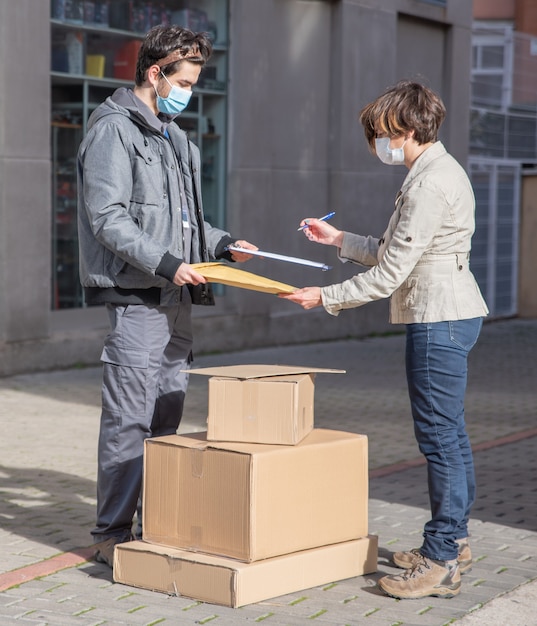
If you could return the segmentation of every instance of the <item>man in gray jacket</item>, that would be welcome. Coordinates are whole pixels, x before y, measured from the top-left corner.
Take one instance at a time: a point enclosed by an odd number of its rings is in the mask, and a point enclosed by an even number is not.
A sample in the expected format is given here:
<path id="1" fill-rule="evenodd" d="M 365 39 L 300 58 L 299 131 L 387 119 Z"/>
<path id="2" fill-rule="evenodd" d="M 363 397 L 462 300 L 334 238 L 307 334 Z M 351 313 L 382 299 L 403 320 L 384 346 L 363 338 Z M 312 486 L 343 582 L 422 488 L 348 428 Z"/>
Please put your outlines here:
<path id="1" fill-rule="evenodd" d="M 185 372 L 192 357 L 191 304 L 214 304 L 207 282 L 190 264 L 220 258 L 235 261 L 247 261 L 251 255 L 227 251 L 226 246 L 235 242 L 243 248 L 258 249 L 246 241 L 239 241 L 204 221 L 200 190 L 200 152 L 173 121 L 187 105 L 193 88 L 213 48 L 205 35 L 177 27 L 156 27 L 149 31 L 139 51 L 134 89 L 120 88 L 93 112 L 88 123 L 88 132 L 78 151 L 78 218 L 81 280 L 88 305 L 105 304 L 111 322 L 101 358 L 103 365 L 102 413 L 98 449 L 97 522 L 92 534 L 97 545 L 96 559 L 112 566 L 114 545 L 132 539 L 133 517 L 138 508 L 137 536 L 141 536 L 140 498 L 144 439 L 175 433 L 180 422 L 188 378 Z"/>

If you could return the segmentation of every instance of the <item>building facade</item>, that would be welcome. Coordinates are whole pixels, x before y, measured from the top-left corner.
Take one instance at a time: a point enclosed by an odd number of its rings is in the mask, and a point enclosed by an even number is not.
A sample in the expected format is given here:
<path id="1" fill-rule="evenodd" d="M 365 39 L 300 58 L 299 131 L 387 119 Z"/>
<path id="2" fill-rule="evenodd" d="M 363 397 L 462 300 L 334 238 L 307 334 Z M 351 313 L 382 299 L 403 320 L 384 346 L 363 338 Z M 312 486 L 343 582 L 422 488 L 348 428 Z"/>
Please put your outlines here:
<path id="1" fill-rule="evenodd" d="M 400 78 L 419 78 L 441 93 L 449 113 L 440 139 L 464 165 L 468 156 L 472 6 L 464 0 L 228 0 L 225 19 L 211 20 L 225 36 L 217 53 L 217 68 L 199 94 L 204 111 L 185 120 L 206 155 L 206 199 L 213 221 L 263 249 L 328 263 L 334 267 L 330 272 L 257 258 L 243 268 L 296 286 L 323 285 L 349 278 L 358 269 L 337 262 L 333 250 L 310 244 L 295 230 L 301 218 L 336 211 L 333 223 L 342 228 L 364 233 L 381 234 L 393 209 L 393 198 L 405 174 L 401 168 L 386 168 L 370 155 L 357 119 L 360 108 Z M 99 26 L 81 27 L 93 65 L 82 67 L 82 76 L 61 76 L 69 60 L 57 48 L 59 30 L 68 30 L 52 12 L 51 0 L 0 0 L 0 50 L 4 89 L 0 101 L 0 375 L 33 370 L 97 363 L 107 324 L 103 310 L 64 299 L 59 272 L 68 265 L 50 240 L 62 239 L 57 221 L 68 205 L 69 187 L 57 178 L 67 170 L 56 166 L 70 157 L 63 149 L 62 132 L 83 133 L 86 116 L 103 89 L 92 91 L 104 53 Z M 222 351 L 356 336 L 389 331 L 386 301 L 375 303 L 331 317 L 322 310 L 307 311 L 275 297 L 233 288 L 219 289 L 216 307 L 200 307 L 194 314 L 195 351 Z M 223 0 L 167 1 L 170 10 L 205 7 L 208 13 L 225 4 Z M 77 114 L 73 114 L 73 79 L 83 95 Z M 224 149 L 211 155 L 211 145 L 220 135 Z M 222 170 L 215 195 L 211 195 L 210 180 Z M 125 27 L 113 27 L 125 36 Z"/>
<path id="2" fill-rule="evenodd" d="M 537 184 L 537 4 L 532 0 L 474 0 L 474 21 L 472 42 L 472 76 L 469 171 L 476 194 L 476 231 L 473 242 L 473 268 L 493 316 L 508 316 L 535 317 L 537 313 L 537 294 L 534 269 L 537 263 L 534 241 L 537 230 L 537 205 L 535 191 Z"/>

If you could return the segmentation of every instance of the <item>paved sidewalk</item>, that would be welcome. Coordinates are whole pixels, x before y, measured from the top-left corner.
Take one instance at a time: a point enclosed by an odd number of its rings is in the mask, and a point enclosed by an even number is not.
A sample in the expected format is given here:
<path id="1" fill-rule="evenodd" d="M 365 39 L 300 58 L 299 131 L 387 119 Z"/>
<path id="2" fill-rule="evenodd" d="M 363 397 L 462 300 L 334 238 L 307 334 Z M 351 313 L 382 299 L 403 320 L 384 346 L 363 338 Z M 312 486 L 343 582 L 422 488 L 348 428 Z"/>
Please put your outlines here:
<path id="1" fill-rule="evenodd" d="M 474 446 L 479 491 L 471 525 L 474 568 L 463 577 L 463 590 L 457 598 L 398 601 L 383 595 L 375 585 L 379 577 L 394 570 L 389 561 L 391 552 L 420 545 L 421 528 L 429 515 L 425 469 L 413 437 L 404 372 L 404 335 L 398 335 L 262 349 L 196 358 L 195 367 L 241 363 L 275 363 L 343 368 L 347 374 L 321 374 L 316 377 L 315 426 L 368 434 L 370 462 L 370 532 L 379 536 L 379 572 L 233 610 L 112 583 L 111 570 L 88 559 L 95 504 L 96 444 L 99 421 L 100 367 L 18 376 L 0 380 L 0 574 L 0 626 L 20 623 L 37 626 L 92 625 L 210 624 L 216 626 L 263 622 L 273 626 L 311 624 L 334 626 L 365 624 L 376 626 L 442 626 L 454 623 L 463 626 L 537 626 L 537 377 L 537 321 L 511 320 L 486 323 L 479 343 L 471 354 L 469 384 L 466 406 L 468 429 Z M 192 375 L 181 432 L 203 431 L 207 407 L 207 378 Z"/>

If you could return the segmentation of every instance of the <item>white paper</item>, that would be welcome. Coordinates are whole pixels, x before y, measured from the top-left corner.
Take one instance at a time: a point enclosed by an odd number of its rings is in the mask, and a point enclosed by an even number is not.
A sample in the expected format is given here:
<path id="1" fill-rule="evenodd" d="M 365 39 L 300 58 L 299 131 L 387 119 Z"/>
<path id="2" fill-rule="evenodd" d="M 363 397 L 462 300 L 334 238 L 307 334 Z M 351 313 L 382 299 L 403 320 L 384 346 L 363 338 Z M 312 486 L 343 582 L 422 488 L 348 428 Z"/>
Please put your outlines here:
<path id="1" fill-rule="evenodd" d="M 273 253 L 259 250 L 252 250 L 230 245 L 226 248 L 231 251 L 235 251 L 262 257 L 267 258 L 309 266 L 319 268 L 324 271 L 332 269 L 332 267 L 320 262 L 311 261 L 306 259 L 282 255 L 277 253 Z"/>

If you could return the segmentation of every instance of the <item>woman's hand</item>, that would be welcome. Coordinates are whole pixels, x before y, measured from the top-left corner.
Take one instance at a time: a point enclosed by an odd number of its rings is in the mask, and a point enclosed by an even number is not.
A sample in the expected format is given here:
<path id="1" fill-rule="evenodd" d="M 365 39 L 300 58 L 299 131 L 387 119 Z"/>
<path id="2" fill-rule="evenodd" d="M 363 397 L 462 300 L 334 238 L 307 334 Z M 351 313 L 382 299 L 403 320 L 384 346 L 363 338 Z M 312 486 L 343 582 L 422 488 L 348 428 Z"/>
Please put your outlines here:
<path id="1" fill-rule="evenodd" d="M 249 260 L 253 257 L 245 252 L 230 251 L 232 259 L 237 262 L 244 262 Z M 250 249 L 251 250 L 258 250 L 258 247 L 244 240 L 237 240 L 234 245 L 235 246 L 242 248 L 246 250 Z"/>
<path id="2" fill-rule="evenodd" d="M 311 309 L 322 305 L 321 292 L 321 287 L 307 287 L 305 288 L 299 289 L 289 294 L 278 294 L 278 297 L 297 303 L 305 309 Z"/>
<path id="3" fill-rule="evenodd" d="M 301 221 L 300 227 L 304 226 L 303 231 L 304 234 L 309 240 L 326 245 L 333 245 L 341 248 L 343 237 L 343 231 L 341 231 L 323 221 L 316 218 L 306 218 Z"/>

